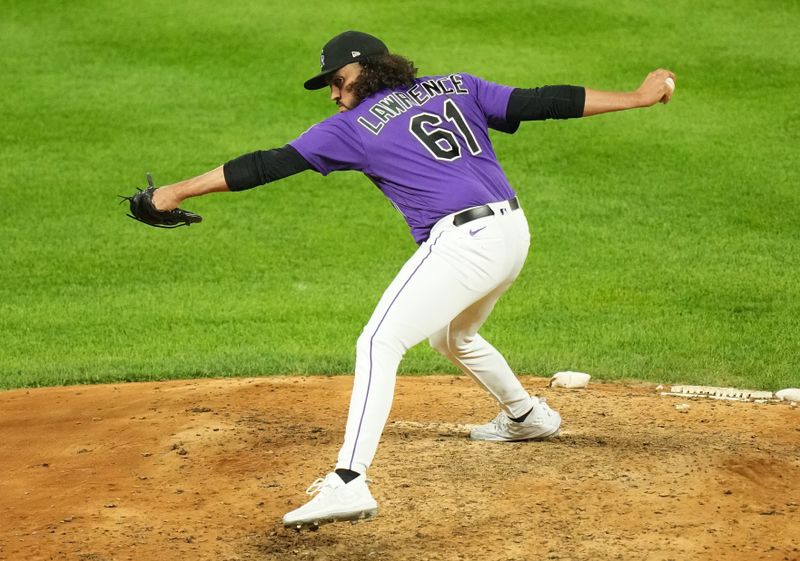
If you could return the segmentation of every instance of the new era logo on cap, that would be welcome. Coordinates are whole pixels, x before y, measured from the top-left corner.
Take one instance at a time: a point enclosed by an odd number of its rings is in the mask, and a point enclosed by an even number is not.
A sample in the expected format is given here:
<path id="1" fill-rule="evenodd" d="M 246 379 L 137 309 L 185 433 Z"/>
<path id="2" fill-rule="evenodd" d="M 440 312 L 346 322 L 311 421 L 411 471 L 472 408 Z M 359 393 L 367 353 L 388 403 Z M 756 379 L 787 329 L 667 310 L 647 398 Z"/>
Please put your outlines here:
<path id="1" fill-rule="evenodd" d="M 351 56 L 354 58 L 360 55 L 361 53 L 358 51 L 351 51 Z"/>

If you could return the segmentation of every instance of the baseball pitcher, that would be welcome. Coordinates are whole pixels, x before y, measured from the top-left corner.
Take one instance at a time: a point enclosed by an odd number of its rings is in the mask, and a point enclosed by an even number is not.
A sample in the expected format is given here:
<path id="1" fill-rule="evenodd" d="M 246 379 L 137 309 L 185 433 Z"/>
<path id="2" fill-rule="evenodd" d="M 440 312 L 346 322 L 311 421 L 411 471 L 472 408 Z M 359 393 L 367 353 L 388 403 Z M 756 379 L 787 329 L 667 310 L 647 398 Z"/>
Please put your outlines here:
<path id="1" fill-rule="evenodd" d="M 320 72 L 304 83 L 308 91 L 328 87 L 338 113 L 315 125 L 283 147 L 246 154 L 200 176 L 156 189 L 153 185 L 129 198 L 132 217 L 152 225 L 168 227 L 199 222 L 201 217 L 179 208 L 185 199 L 213 192 L 245 190 L 310 169 L 324 175 L 341 170 L 360 170 L 385 194 L 405 219 L 418 246 L 382 296 L 358 340 L 354 381 L 344 440 L 334 470 L 308 487 L 309 502 L 284 516 L 285 526 L 314 528 L 325 522 L 371 518 L 378 510 L 365 479 L 391 408 L 397 368 L 406 351 L 425 339 L 498 401 L 500 412 L 494 420 L 471 429 L 471 439 L 504 442 L 551 438 L 558 433 L 562 418 L 542 400 L 527 393 L 502 355 L 478 333 L 499 298 L 517 278 L 528 253 L 530 236 L 524 210 L 497 159 L 489 135 L 489 128 L 513 134 L 522 121 L 575 118 L 669 102 L 674 89 L 674 73 L 661 69 L 650 73 L 636 91 L 617 93 L 572 86 L 548 86 L 526 89 L 495 84 L 464 72 L 418 77 L 412 62 L 389 51 L 381 39 L 350 30 L 331 39 L 321 51 Z"/>

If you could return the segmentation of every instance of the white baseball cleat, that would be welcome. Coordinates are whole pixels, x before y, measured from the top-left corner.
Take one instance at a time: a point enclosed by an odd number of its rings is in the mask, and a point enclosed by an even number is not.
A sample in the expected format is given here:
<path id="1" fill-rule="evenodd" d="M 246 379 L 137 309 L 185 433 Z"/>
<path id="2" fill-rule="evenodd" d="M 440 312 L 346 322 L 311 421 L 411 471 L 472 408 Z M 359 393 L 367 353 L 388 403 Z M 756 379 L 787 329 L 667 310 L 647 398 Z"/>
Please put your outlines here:
<path id="1" fill-rule="evenodd" d="M 377 515 L 377 503 L 370 493 L 364 473 L 347 484 L 333 471 L 324 478 L 317 479 L 305 492 L 309 495 L 316 495 L 307 503 L 299 508 L 288 513 L 283 518 L 284 526 L 299 529 L 306 527 L 313 530 L 326 523 L 341 521 L 354 521 L 364 519 L 369 519 Z"/>
<path id="2" fill-rule="evenodd" d="M 506 442 L 530 440 L 542 440 L 557 436 L 561 423 L 561 418 L 559 413 L 549 407 L 543 399 L 532 398 L 535 406 L 524 422 L 513 422 L 503 411 L 494 419 L 487 424 L 475 426 L 471 429 L 470 436 L 471 440 L 496 441 L 502 441 Z"/>

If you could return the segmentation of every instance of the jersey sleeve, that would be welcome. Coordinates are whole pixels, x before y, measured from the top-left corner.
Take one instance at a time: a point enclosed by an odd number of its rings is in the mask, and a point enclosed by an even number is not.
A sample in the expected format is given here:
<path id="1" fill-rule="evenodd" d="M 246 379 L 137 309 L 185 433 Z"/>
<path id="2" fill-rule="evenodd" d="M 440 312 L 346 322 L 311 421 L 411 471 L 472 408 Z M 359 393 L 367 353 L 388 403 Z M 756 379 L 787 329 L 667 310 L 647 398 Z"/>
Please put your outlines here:
<path id="1" fill-rule="evenodd" d="M 519 128 L 519 122 L 507 120 L 507 110 L 513 87 L 493 83 L 469 74 L 461 74 L 469 89 L 486 118 L 488 127 L 501 132 L 512 134 Z"/>
<path id="2" fill-rule="evenodd" d="M 484 113 L 488 122 L 493 122 L 497 123 L 505 121 L 509 99 L 514 88 L 490 82 L 468 74 L 463 74 L 465 80 L 468 84 L 468 89 L 472 92 L 478 104 Z"/>
<path id="3" fill-rule="evenodd" d="M 367 164 L 366 154 L 357 131 L 353 130 L 352 125 L 337 114 L 311 127 L 296 139 L 289 143 L 310 165 L 313 169 L 321 174 L 326 175 L 333 171 L 348 170 L 364 170 Z"/>

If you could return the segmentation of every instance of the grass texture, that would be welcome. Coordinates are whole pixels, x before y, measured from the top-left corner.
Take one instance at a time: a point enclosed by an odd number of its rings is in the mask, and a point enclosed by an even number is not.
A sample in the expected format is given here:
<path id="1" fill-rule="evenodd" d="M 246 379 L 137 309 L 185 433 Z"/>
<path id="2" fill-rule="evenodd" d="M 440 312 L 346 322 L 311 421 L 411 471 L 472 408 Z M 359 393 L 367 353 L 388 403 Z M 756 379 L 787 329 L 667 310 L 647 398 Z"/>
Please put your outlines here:
<path id="1" fill-rule="evenodd" d="M 160 185 L 198 174 L 246 152 L 283 145 L 335 110 L 324 92 L 304 92 L 302 82 L 316 71 L 320 45 L 344 29 L 362 29 L 382 37 L 392 49 L 413 59 L 423 73 L 470 72 L 490 80 L 522 87 L 565 83 L 612 90 L 633 90 L 650 70 L 664 66 L 677 72 L 677 92 L 671 105 L 576 120 L 525 124 L 515 136 L 495 135 L 495 148 L 531 222 L 535 244 L 523 274 L 482 330 L 520 373 L 544 375 L 569 368 L 589 372 L 597 379 L 631 379 L 777 389 L 800 384 L 800 194 L 798 177 L 800 52 L 796 47 L 800 5 L 786 1 L 677 2 L 606 1 L 396 2 L 156 2 L 4 0 L 0 22 L 0 70 L 5 88 L 0 100 L 0 245 L 0 388 L 178 377 L 351 372 L 355 341 L 384 288 L 415 247 L 402 220 L 366 178 L 351 172 L 322 178 L 311 171 L 246 193 L 209 195 L 185 205 L 207 219 L 199 226 L 166 232 L 128 220 L 116 197 L 143 185 L 148 170 Z M 401 363 L 402 373 L 456 372 L 426 345 L 419 345 Z"/>

